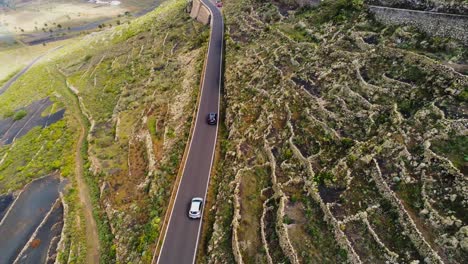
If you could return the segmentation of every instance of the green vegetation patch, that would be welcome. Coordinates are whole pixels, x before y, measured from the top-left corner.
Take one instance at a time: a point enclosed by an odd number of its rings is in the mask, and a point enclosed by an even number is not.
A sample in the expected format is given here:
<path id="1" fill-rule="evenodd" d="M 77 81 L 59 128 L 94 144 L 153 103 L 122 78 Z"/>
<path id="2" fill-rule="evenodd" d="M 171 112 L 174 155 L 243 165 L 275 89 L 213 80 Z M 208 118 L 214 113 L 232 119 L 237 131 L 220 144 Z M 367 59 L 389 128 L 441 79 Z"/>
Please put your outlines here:
<path id="1" fill-rule="evenodd" d="M 30 69 L 28 72 L 23 75 L 7 90 L 0 96 L 0 115 L 4 115 L 29 104 L 40 99 L 47 97 L 55 98 L 54 93 L 65 87 L 64 81 L 62 77 L 55 69 L 52 65 L 38 64 Z"/>
<path id="2" fill-rule="evenodd" d="M 20 110 L 16 112 L 15 113 L 13 116 L 13 120 L 16 121 L 23 119 L 27 114 L 28 114 L 26 110 Z"/>
<path id="3" fill-rule="evenodd" d="M 239 197 L 242 202 L 241 213 L 241 219 L 238 231 L 239 233 L 239 243 L 249 243 L 250 247 L 241 250 L 242 255 L 244 256 L 247 263 L 253 263 L 260 260 L 266 261 L 265 255 L 261 254 L 262 252 L 257 249 L 262 248 L 262 243 L 260 231 L 260 220 L 263 210 L 263 203 L 266 198 L 261 192 L 268 184 L 270 173 L 268 169 L 260 167 L 256 167 L 253 171 L 247 171 L 242 174 L 242 181 L 241 181 Z"/>
<path id="4" fill-rule="evenodd" d="M 67 125 L 67 120 L 61 120 L 43 129 L 36 127 L 15 143 L 14 147 L 7 145 L 0 147 L 0 153 L 5 153 L 5 159 L 0 165 L 0 193 L 19 188 L 33 179 L 50 173 L 59 170 L 62 176 L 67 177 L 73 173 L 73 168 L 74 164 L 72 151 L 75 138 L 71 130 Z"/>
<path id="5" fill-rule="evenodd" d="M 352 221 L 347 223 L 344 229 L 344 233 L 348 236 L 348 238 L 352 244 L 354 249 L 360 258 L 364 259 L 370 263 L 385 263 L 386 259 L 384 255 L 386 252 L 379 245 L 375 240 L 364 223 L 360 221 Z"/>
<path id="6" fill-rule="evenodd" d="M 399 255 L 401 262 L 410 262 L 414 260 L 424 261 L 416 248 L 412 243 L 410 238 L 405 233 L 404 227 L 400 225 L 398 213 L 387 200 L 382 200 L 378 209 L 369 213 L 368 218 L 371 226 L 384 244 L 391 250 Z"/>
<path id="7" fill-rule="evenodd" d="M 304 193 L 301 193 L 301 197 L 297 202 L 296 206 L 301 209 L 299 214 L 300 218 L 296 223 L 297 227 L 292 228 L 290 237 L 297 249 L 297 253 L 305 263 L 344 263 L 347 259 L 347 254 L 345 250 L 340 248 L 335 241 L 332 229 L 324 220 L 322 212 L 319 205 Z"/>
<path id="8" fill-rule="evenodd" d="M 435 152 L 441 154 L 446 157 L 450 159 L 454 165 L 456 167 L 465 174 L 468 173 L 468 136 L 463 135 L 459 136 L 451 136 L 449 139 L 432 142 L 431 147 Z"/>

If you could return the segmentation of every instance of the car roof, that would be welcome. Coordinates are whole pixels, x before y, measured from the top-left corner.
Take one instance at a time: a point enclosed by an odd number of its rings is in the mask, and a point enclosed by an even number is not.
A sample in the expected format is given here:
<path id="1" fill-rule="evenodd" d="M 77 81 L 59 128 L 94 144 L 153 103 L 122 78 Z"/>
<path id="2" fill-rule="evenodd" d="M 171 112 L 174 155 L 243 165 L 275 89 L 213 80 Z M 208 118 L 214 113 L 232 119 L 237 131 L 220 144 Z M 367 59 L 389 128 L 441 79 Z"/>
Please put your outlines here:
<path id="1" fill-rule="evenodd" d="M 193 198 L 191 205 L 190 211 L 199 211 L 201 207 L 202 201 L 200 200 L 194 200 Z"/>

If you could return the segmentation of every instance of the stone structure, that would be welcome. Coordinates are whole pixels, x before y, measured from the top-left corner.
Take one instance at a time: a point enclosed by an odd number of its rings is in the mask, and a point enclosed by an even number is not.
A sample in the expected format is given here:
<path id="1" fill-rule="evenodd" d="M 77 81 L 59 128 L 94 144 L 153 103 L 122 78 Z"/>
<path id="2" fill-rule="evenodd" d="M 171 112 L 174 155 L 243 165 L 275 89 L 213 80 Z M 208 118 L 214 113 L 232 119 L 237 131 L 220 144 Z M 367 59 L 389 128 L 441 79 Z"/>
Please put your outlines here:
<path id="1" fill-rule="evenodd" d="M 206 25 L 210 23 L 211 15 L 209 9 L 200 1 L 202 0 L 193 0 L 192 4 L 192 8 L 190 14 L 191 17 Z"/>
<path id="2" fill-rule="evenodd" d="M 294 3 L 298 5 L 299 7 L 310 6 L 315 6 L 319 5 L 321 1 L 319 0 L 294 0 Z M 288 1 L 283 1 L 286 2 L 290 2 Z"/>
<path id="3" fill-rule="evenodd" d="M 366 3 L 370 5 L 379 6 L 416 10 L 437 12 L 444 13 L 457 14 L 464 15 L 468 14 L 468 3 L 466 0 L 465 2 L 448 0 L 365 0 Z"/>
<path id="4" fill-rule="evenodd" d="M 423 11 L 402 9 L 377 6 L 369 6 L 369 11 L 374 14 L 375 18 L 379 21 L 385 24 L 402 25 L 406 25 L 413 26 L 430 35 L 442 37 L 448 37 L 460 40 L 463 44 L 468 46 L 468 16 L 452 14 Z"/>

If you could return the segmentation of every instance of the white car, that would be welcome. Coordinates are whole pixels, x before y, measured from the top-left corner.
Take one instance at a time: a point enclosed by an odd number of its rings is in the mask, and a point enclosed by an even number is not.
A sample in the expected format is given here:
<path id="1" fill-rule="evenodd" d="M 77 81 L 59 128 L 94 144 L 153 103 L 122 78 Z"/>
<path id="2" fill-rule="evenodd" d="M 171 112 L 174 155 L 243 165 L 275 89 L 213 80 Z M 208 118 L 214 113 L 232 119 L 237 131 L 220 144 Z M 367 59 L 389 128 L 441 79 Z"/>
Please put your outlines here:
<path id="1" fill-rule="evenodd" d="M 190 217 L 188 218 L 196 219 L 201 218 L 202 204 L 203 206 L 203 199 L 198 197 L 194 197 L 196 198 L 192 198 L 191 202 L 188 216 Z"/>

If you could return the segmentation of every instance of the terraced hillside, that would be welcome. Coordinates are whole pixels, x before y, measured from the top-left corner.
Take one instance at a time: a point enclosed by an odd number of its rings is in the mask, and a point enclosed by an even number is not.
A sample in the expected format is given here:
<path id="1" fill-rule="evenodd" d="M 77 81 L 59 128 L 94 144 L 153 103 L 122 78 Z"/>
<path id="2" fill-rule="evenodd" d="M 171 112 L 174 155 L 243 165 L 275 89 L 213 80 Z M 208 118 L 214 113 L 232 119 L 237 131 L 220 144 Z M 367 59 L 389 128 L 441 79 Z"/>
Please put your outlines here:
<path id="1" fill-rule="evenodd" d="M 329 0 L 314 8 L 300 8 L 302 1 L 274 1 L 230 0 L 224 4 L 228 34 L 225 82 L 225 130 L 221 145 L 222 155 L 212 186 L 214 204 L 210 208 L 201 263 L 346 263 L 464 263 L 468 260 L 467 177 L 467 125 L 468 77 L 463 70 L 456 71 L 443 63 L 447 61 L 467 65 L 467 48 L 453 40 L 428 37 L 408 27 L 386 27 L 375 22 L 367 13 L 362 1 Z"/>

